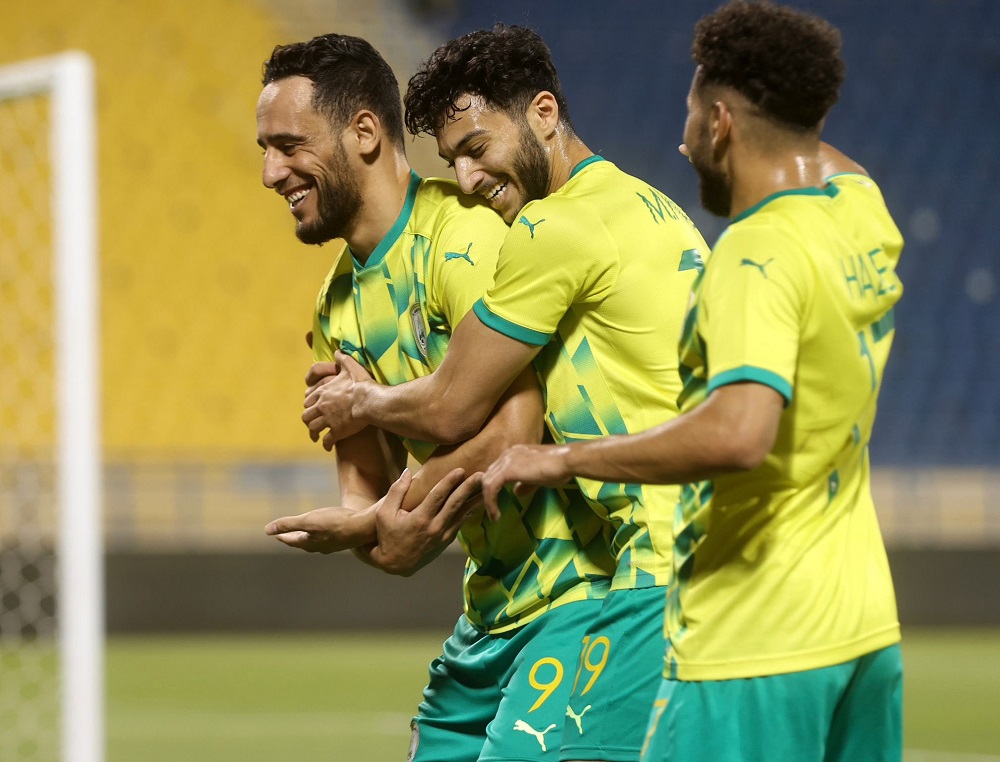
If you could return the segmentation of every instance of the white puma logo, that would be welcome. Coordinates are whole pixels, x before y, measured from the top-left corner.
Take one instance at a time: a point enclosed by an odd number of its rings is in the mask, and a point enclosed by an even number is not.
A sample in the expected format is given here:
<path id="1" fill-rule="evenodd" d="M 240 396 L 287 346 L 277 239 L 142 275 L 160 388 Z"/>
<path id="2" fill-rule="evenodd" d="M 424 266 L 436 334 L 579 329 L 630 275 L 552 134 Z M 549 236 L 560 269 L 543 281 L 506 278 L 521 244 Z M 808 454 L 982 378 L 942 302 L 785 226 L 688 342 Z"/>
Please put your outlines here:
<path id="1" fill-rule="evenodd" d="M 519 719 L 514 724 L 513 729 L 516 730 L 522 731 L 534 736 L 538 741 L 543 752 L 548 751 L 544 739 L 544 735 L 551 730 L 557 727 L 556 724 L 552 724 L 542 731 L 537 731 L 534 729 L 524 721 Z"/>
<path id="2" fill-rule="evenodd" d="M 574 720 L 581 735 L 583 734 L 582 721 L 583 715 L 592 708 L 592 705 L 588 705 L 578 714 L 575 713 L 571 706 L 567 705 L 566 716 Z"/>

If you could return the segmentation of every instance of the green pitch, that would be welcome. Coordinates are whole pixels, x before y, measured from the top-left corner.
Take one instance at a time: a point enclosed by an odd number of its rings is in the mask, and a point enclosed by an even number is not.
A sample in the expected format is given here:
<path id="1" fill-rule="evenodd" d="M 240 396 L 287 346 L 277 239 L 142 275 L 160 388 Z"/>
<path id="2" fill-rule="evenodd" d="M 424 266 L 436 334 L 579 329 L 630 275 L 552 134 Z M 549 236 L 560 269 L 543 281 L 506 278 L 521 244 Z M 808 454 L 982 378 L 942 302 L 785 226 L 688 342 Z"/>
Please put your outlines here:
<path id="1" fill-rule="evenodd" d="M 112 638 L 107 651 L 108 762 L 202 762 L 272 762 L 276 760 L 355 760 L 366 762 L 403 762 L 409 739 L 408 722 L 417 704 L 429 661 L 438 653 L 443 634 L 274 637 Z M 1000 630 L 938 631 L 908 629 L 904 634 L 907 762 L 1000 762 Z"/>

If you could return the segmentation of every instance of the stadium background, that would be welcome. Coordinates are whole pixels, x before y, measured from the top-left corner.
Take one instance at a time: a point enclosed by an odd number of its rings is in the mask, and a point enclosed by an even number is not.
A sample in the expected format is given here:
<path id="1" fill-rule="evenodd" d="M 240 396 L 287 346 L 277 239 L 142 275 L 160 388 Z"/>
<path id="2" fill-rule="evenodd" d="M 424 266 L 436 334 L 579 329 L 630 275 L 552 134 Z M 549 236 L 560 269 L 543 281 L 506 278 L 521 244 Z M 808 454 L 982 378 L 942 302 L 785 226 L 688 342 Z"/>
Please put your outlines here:
<path id="1" fill-rule="evenodd" d="M 0 65 L 76 47 L 92 55 L 97 70 L 105 515 L 108 569 L 110 752 L 127 760 L 134 708 L 145 702 L 165 737 L 171 727 L 150 697 L 166 695 L 138 677 L 151 658 L 181 680 L 173 641 L 126 635 L 230 633 L 221 650 L 232 659 L 249 633 L 389 630 L 423 634 L 383 641 L 424 644 L 419 658 L 401 659 L 418 689 L 427 660 L 457 613 L 460 557 L 454 553 L 410 580 L 389 579 L 346 558 L 310 557 L 284 548 L 261 533 L 269 518 L 337 501 L 331 461 L 308 437 L 298 418 L 308 354 L 303 339 L 316 289 L 328 266 L 326 251 L 297 243 L 285 205 L 261 187 L 254 118 L 261 63 L 274 45 L 334 30 L 366 36 L 387 56 L 402 83 L 440 40 L 499 20 L 537 27 L 553 48 L 577 130 L 591 148 L 663 189 L 691 213 L 711 243 L 722 227 L 698 207 L 696 177 L 677 152 L 690 73 L 689 41 L 693 22 L 716 2 L 646 0 L 482 3 L 465 0 L 157 0 L 149 2 L 51 0 L 44 4 L 5 4 L 0 32 Z M 827 138 L 865 165 L 879 183 L 908 243 L 899 270 L 907 292 L 897 310 L 897 335 L 873 442 L 876 497 L 898 584 L 903 627 L 953 685 L 955 696 L 934 687 L 937 702 L 972 698 L 965 736 L 960 719 L 938 741 L 908 724 L 907 746 L 1000 755 L 1000 731 L 982 719 L 1000 714 L 998 631 L 954 629 L 1000 625 L 1000 197 L 993 191 L 1000 160 L 1000 4 L 990 0 L 805 0 L 792 3 L 822 13 L 842 28 L 849 76 L 827 126 Z M 0 216 L 0 246 L 30 235 L 44 248 L 47 171 L 36 136 L 9 120 L 0 122 L 0 142 L 27 146 L 0 169 L 0 210 L 30 198 L 38 217 L 26 224 Z M 45 298 L 18 311 L 0 287 L 0 339 L 7 368 L 31 355 L 43 377 L 52 367 L 43 350 Z M 303 669 L 322 674 L 378 640 L 340 635 L 310 640 L 269 640 L 289 659 L 317 655 Z M 2 425 L 22 401 L 6 391 L 0 395 L 0 445 L 42 449 L 51 445 L 52 415 L 38 402 L 36 426 L 17 429 Z M 308 713 L 313 699 L 329 713 L 332 687 L 266 691 L 288 715 Z M 423 174 L 447 174 L 429 140 L 408 144 L 412 161 Z M 245 686 L 218 678 L 218 704 L 238 714 Z M 393 701 L 405 712 L 412 704 L 408 690 L 373 692 L 373 712 Z M 329 673 L 354 699 L 363 681 Z M 179 686 L 175 708 L 198 705 Z M 316 718 L 318 738 L 337 724 Z M 936 636 L 921 628 L 929 625 L 953 628 Z M 236 748 L 220 740 L 216 760 Z M 953 672 L 963 655 L 970 660 L 968 672 Z M 375 662 L 397 665 L 381 651 Z"/>

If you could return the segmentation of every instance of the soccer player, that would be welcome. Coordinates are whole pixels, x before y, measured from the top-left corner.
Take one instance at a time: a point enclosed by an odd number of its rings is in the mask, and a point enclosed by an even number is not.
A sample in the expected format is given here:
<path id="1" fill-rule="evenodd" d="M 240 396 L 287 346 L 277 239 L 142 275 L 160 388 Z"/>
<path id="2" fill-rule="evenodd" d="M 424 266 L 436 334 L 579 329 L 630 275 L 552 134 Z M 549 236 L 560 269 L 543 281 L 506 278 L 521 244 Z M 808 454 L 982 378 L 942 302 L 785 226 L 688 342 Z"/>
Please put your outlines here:
<path id="1" fill-rule="evenodd" d="M 575 133 L 549 50 L 538 35 L 527 28 L 498 26 L 491 31 L 476 31 L 442 45 L 411 80 L 405 99 L 409 131 L 432 133 L 466 193 L 483 197 L 511 227 L 501 251 L 493 284 L 456 329 L 446 357 L 434 373 L 409 383 L 390 387 L 373 383 L 349 357 L 336 356 L 347 371 L 316 385 L 305 416 L 315 436 L 329 426 L 328 443 L 367 423 L 429 441 L 454 442 L 477 430 L 508 386 L 532 362 L 544 382 L 548 428 L 559 443 L 642 430 L 676 414 L 680 383 L 675 350 L 690 289 L 708 247 L 685 213 L 665 195 L 589 150 Z M 637 761 L 662 662 L 665 586 L 669 580 L 672 512 L 679 493 L 675 487 L 641 487 L 616 480 L 579 480 L 579 490 L 614 530 L 617 573 L 600 615 L 582 639 L 580 657 L 566 677 L 574 687 L 566 712 L 561 760 Z"/>
<path id="2" fill-rule="evenodd" d="M 463 486 L 438 510 L 463 473 L 485 466 L 509 440 L 538 442 L 544 429 L 540 389 L 531 372 L 520 374 L 477 436 L 455 447 L 437 447 L 368 428 L 337 444 L 337 464 L 345 505 L 276 520 L 266 530 L 291 545 L 316 552 L 356 546 L 379 566 L 407 574 L 436 555 L 461 524 L 460 541 L 469 555 L 464 583 L 465 611 L 431 668 L 431 678 L 413 725 L 410 760 L 433 762 L 554 760 L 558 746 L 545 736 L 562 723 L 570 688 L 562 675 L 574 665 L 585 626 L 597 615 L 615 567 L 605 526 L 580 497 L 544 488 L 518 502 L 509 492 L 501 498 L 500 521 L 487 522 L 481 514 L 464 522 Z M 318 244 L 344 237 L 317 302 L 312 342 L 316 359 L 329 358 L 335 349 L 349 353 L 387 385 L 429 374 L 443 361 L 452 329 L 488 287 L 506 227 L 484 203 L 464 197 L 453 181 L 418 178 L 405 159 L 400 93 L 390 67 L 365 40 L 332 34 L 276 48 L 264 68 L 264 85 L 257 107 L 258 141 L 264 151 L 263 182 L 286 199 L 301 241 Z M 406 451 L 425 464 L 411 479 L 406 475 L 389 487 L 405 464 Z M 415 551 L 406 561 L 386 550 L 387 543 Z M 443 514 L 444 526 L 432 525 Z"/>
<path id="3" fill-rule="evenodd" d="M 681 345 L 682 415 L 645 433 L 553 448 L 517 447 L 488 470 L 483 487 L 487 497 L 505 482 L 559 483 L 574 474 L 596 479 L 685 484 L 675 523 L 674 580 L 668 598 L 667 673 L 651 719 L 646 760 L 777 760 L 858 762 L 901 759 L 901 685 L 900 634 L 890 573 L 870 493 L 868 448 L 883 371 L 893 337 L 893 308 L 903 290 L 895 271 L 903 242 L 876 185 L 859 166 L 819 140 L 824 117 L 837 99 L 844 72 L 838 31 L 820 18 L 777 5 L 736 1 L 703 18 L 696 27 L 692 54 L 697 65 L 690 90 L 683 146 L 700 178 L 703 205 L 731 220 L 696 286 Z"/>

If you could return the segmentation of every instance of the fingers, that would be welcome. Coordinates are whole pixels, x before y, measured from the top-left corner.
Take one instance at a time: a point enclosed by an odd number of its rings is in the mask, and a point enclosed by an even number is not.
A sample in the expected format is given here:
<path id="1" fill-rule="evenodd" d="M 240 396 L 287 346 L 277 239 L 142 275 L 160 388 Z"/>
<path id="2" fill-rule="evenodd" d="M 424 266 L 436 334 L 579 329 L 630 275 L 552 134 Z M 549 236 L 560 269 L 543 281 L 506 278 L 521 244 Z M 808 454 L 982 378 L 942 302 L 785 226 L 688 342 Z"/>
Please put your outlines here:
<path id="1" fill-rule="evenodd" d="M 462 482 L 466 472 L 461 468 L 454 468 L 430 489 L 426 496 L 421 502 L 411 513 L 415 516 L 419 515 L 430 516 L 438 515 L 447 506 L 451 495 Z"/>
<path id="2" fill-rule="evenodd" d="M 318 384 L 324 378 L 337 375 L 340 366 L 335 362 L 317 362 L 312 365 L 307 374 L 305 381 L 307 387 L 312 387 Z"/>
<path id="3" fill-rule="evenodd" d="M 305 335 L 305 341 L 308 347 L 312 350 L 313 344 L 313 331 L 309 330 Z"/>
<path id="4" fill-rule="evenodd" d="M 499 520 L 500 516 L 500 511 L 498 501 L 498 495 L 505 483 L 505 478 L 503 475 L 503 470 L 495 464 L 488 469 L 485 474 L 481 474 L 481 487 L 486 513 L 490 520 L 495 521 Z"/>
<path id="5" fill-rule="evenodd" d="M 307 529 L 306 525 L 308 513 L 299 515 L 282 517 L 267 524 L 265 528 L 265 533 L 272 536 Z"/>
<path id="6" fill-rule="evenodd" d="M 407 491 L 412 480 L 412 475 L 409 468 L 404 468 L 398 479 L 391 486 L 387 493 L 380 502 L 377 512 L 395 513 L 400 510 Z"/>
<path id="7" fill-rule="evenodd" d="M 367 370 L 351 356 L 339 351 L 335 352 L 335 359 L 346 372 L 355 380 L 371 380 L 371 377 Z"/>
<path id="8" fill-rule="evenodd" d="M 461 485 L 452 491 L 438 515 L 438 523 L 443 523 L 445 527 L 442 533 L 442 540 L 448 543 L 454 540 L 460 528 L 470 513 L 478 507 L 482 486 L 483 473 L 477 472 L 464 481 Z"/>

